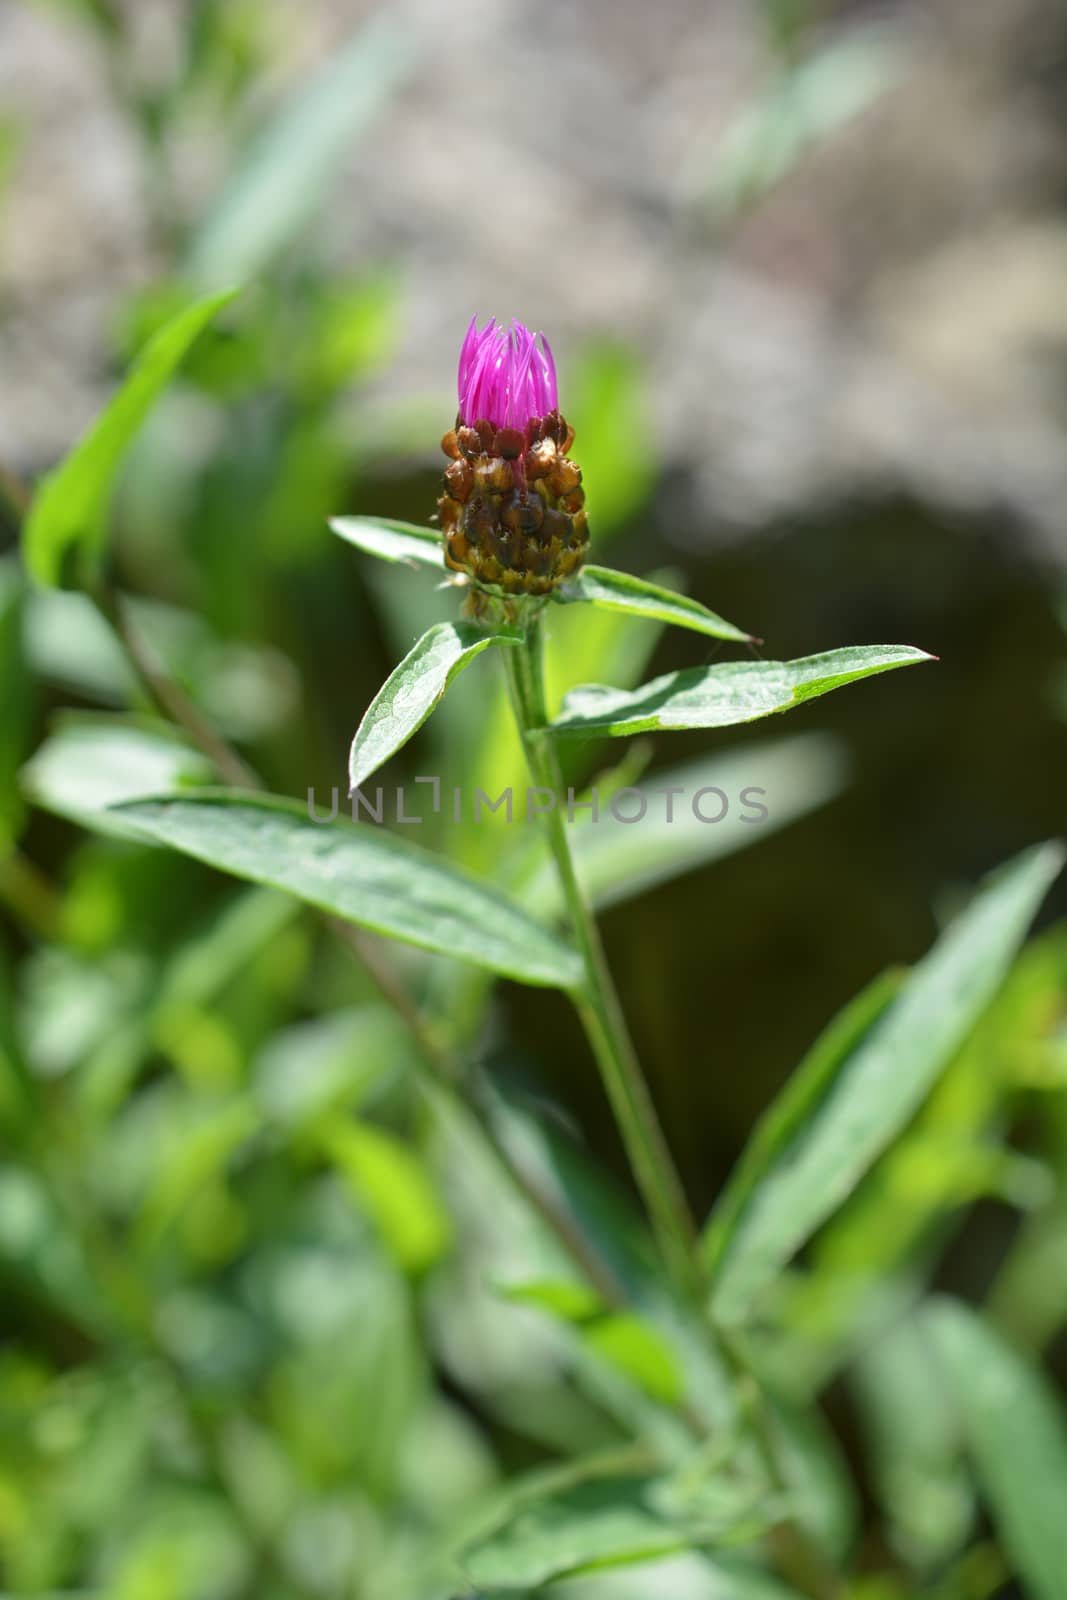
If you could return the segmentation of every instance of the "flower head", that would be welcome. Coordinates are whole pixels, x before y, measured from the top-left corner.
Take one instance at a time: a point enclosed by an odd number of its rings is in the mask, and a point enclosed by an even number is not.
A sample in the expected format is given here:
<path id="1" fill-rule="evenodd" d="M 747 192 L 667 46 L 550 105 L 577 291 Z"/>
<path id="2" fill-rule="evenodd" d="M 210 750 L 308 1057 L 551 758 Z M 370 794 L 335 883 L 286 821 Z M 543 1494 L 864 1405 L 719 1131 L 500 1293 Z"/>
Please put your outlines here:
<path id="1" fill-rule="evenodd" d="M 438 503 L 447 566 L 470 577 L 481 589 L 508 595 L 545 595 L 580 567 L 589 544 L 580 468 L 567 455 L 575 435 L 559 412 L 556 368 L 547 340 L 516 321 L 508 329 L 492 319 L 480 330 L 474 318 L 462 343 L 458 371 L 459 409 L 455 426 L 441 442 L 449 463 L 445 471 L 445 491 Z"/>
<path id="2" fill-rule="evenodd" d="M 558 409 L 558 394 L 555 364 L 547 339 L 513 320 L 510 330 L 498 325 L 494 317 L 479 331 L 476 316 L 471 322 L 461 349 L 458 373 L 459 412 L 461 421 L 469 425 L 485 420 L 497 428 L 507 427 L 523 429 L 530 418 L 540 418 Z"/>

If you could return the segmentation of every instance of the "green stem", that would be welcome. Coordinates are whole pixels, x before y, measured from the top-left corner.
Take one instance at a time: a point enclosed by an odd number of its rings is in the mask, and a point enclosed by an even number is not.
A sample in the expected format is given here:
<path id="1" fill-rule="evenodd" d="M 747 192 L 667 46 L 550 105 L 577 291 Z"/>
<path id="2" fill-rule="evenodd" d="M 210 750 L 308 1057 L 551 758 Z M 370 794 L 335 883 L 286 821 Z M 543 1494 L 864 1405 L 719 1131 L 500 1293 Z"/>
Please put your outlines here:
<path id="1" fill-rule="evenodd" d="M 661 1251 L 676 1291 L 700 1312 L 709 1341 L 733 1377 L 747 1421 L 772 1485 L 784 1493 L 786 1484 L 775 1447 L 766 1397 L 756 1376 L 738 1349 L 723 1337 L 707 1315 L 695 1227 L 628 1030 L 594 916 L 578 878 L 563 815 L 564 792 L 558 760 L 547 726 L 544 686 L 542 619 L 538 612 L 527 619 L 524 643 L 503 652 L 515 714 L 532 782 L 555 795 L 555 804 L 542 814 L 577 946 L 583 960 L 583 983 L 571 994 L 598 1064 L 634 1174 L 659 1239 Z M 840 1583 L 797 1519 L 783 1518 L 773 1530 L 769 1541 L 780 1572 L 813 1600 L 840 1600 Z"/>
<path id="2" fill-rule="evenodd" d="M 593 1051 L 633 1170 L 655 1230 L 672 1279 L 687 1301 L 699 1296 L 700 1278 L 695 1250 L 696 1232 L 679 1177 L 665 1139 L 619 1001 L 594 916 L 578 878 L 563 815 L 564 794 L 558 760 L 546 727 L 541 616 L 528 617 L 524 643 L 504 652 L 513 704 L 531 778 L 537 787 L 552 793 L 555 802 L 542 814 L 577 946 L 583 961 L 583 981 L 571 995 Z"/>
<path id="3" fill-rule="evenodd" d="M 228 785 L 238 788 L 258 788 L 259 784 L 255 773 L 219 735 L 190 698 L 163 668 L 131 619 L 121 596 L 104 579 L 92 586 L 90 597 L 120 643 L 136 676 L 155 707 L 163 716 L 184 730 L 193 742 L 211 761 Z"/>
<path id="4" fill-rule="evenodd" d="M 744 1421 L 772 1489 L 785 1500 L 791 1495 L 791 1488 L 780 1459 L 773 1414 L 767 1393 L 737 1340 L 709 1318 L 707 1324 L 713 1344 L 732 1377 Z M 794 1516 L 783 1515 L 768 1533 L 768 1544 L 779 1573 L 811 1600 L 842 1600 L 842 1587 L 837 1574 L 805 1528 Z"/>
<path id="5" fill-rule="evenodd" d="M 57 891 L 36 865 L 13 846 L 6 855 L 0 855 L 0 904 L 6 904 L 25 926 L 35 935 L 50 943 L 61 937 L 62 909 Z"/>

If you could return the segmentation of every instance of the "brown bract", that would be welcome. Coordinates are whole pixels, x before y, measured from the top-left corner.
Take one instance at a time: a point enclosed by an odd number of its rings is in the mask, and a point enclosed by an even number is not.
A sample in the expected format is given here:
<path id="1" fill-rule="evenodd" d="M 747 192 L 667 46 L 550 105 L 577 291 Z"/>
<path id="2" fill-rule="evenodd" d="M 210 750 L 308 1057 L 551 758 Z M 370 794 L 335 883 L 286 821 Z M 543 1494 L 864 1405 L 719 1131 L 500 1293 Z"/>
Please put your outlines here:
<path id="1" fill-rule="evenodd" d="M 579 568 L 588 550 L 588 531 L 580 469 L 567 455 L 575 435 L 558 411 L 530 419 L 523 432 L 515 428 L 496 428 L 482 420 L 469 427 L 460 421 L 441 441 L 449 463 L 445 470 L 445 491 L 438 504 L 447 567 L 466 573 L 476 584 L 509 595 L 544 595 Z"/>

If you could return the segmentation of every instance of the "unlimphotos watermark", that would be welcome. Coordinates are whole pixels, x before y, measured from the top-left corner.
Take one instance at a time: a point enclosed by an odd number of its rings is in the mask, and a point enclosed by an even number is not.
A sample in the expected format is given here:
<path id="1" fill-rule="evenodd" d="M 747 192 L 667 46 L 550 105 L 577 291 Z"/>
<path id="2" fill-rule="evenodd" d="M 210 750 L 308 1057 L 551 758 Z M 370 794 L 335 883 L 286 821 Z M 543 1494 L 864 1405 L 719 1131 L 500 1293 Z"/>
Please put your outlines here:
<path id="1" fill-rule="evenodd" d="M 528 822 L 557 809 L 566 815 L 566 821 L 603 822 L 609 818 L 620 825 L 635 825 L 650 819 L 671 825 L 690 821 L 712 826 L 731 818 L 745 824 L 758 824 L 769 819 L 765 788 L 749 784 L 732 793 L 718 786 L 706 786 L 690 791 L 683 786 L 614 788 L 603 799 L 597 787 L 579 791 L 569 787 L 562 795 L 543 787 L 504 788 L 495 797 L 479 786 L 468 791 L 455 785 L 447 795 L 438 776 L 416 776 L 413 784 L 426 786 L 418 792 L 419 806 L 409 809 L 414 803 L 407 786 L 396 786 L 390 803 L 382 785 L 369 792 L 356 788 L 348 798 L 352 821 L 368 820 L 381 825 L 389 820 L 399 825 L 421 825 L 429 815 L 441 816 L 453 824 L 500 819 L 508 824 Z M 307 792 L 308 815 L 312 822 L 325 825 L 335 821 L 340 811 L 340 790 L 331 788 L 329 810 L 321 810 L 313 786 Z"/>

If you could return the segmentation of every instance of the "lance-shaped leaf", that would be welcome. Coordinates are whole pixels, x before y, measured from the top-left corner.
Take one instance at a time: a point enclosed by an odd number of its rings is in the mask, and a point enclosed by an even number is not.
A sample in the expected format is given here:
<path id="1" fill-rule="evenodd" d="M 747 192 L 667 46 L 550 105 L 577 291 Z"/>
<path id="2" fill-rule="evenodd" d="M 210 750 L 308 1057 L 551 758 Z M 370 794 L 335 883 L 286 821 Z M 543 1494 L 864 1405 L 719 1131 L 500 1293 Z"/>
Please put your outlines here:
<path id="1" fill-rule="evenodd" d="M 515 645 L 521 638 L 520 634 L 488 633 L 472 623 L 439 623 L 428 630 L 393 671 L 366 711 L 352 742 L 349 759 L 350 791 L 354 791 L 419 729 L 441 699 L 450 683 L 478 654 L 491 645 Z"/>
<path id="2" fill-rule="evenodd" d="M 741 630 L 695 600 L 627 573 L 594 565 L 588 565 L 554 592 L 553 598 L 563 603 L 586 602 L 608 609 L 687 628 L 715 638 L 745 643 L 756 642 L 753 636 Z"/>
<path id="3" fill-rule="evenodd" d="M 995 876 L 916 967 L 898 996 L 867 1030 L 868 1001 L 848 1012 L 816 1052 L 798 1084 L 789 1084 L 756 1131 L 752 1153 L 743 1157 L 735 1180 L 727 1187 L 705 1236 L 705 1250 L 713 1271 L 713 1307 L 723 1323 L 743 1321 L 759 1293 L 810 1236 L 846 1200 L 870 1166 L 905 1127 L 981 1015 L 1001 983 L 1033 917 L 1062 865 L 1063 850 L 1051 845 L 1027 852 Z M 875 1012 L 882 993 L 868 997 Z"/>
<path id="4" fill-rule="evenodd" d="M 448 954 L 533 985 L 572 988 L 581 980 L 581 964 L 573 949 L 482 881 L 442 863 L 438 857 L 379 828 L 344 821 L 314 822 L 305 806 L 285 798 L 209 790 L 182 797 L 135 801 L 116 808 L 115 813 L 142 836 L 245 880 L 277 888 L 342 919 L 439 954 Z"/>
<path id="5" fill-rule="evenodd" d="M 620 736 L 647 731 L 723 727 L 749 722 L 788 709 L 850 683 L 892 669 L 935 658 L 912 646 L 868 646 L 845 648 L 788 662 L 749 661 L 680 670 L 653 680 L 634 691 L 622 691 L 603 685 L 584 685 L 568 693 L 552 731 L 562 735 L 591 736 Z"/>
<path id="6" fill-rule="evenodd" d="M 161 328 L 146 345 L 124 383 L 111 402 L 37 492 L 24 531 L 24 555 L 31 574 L 43 584 L 58 585 L 71 580 L 79 553 L 90 567 L 100 557 L 105 537 L 107 512 L 118 471 L 139 428 L 189 350 L 219 309 L 233 299 L 236 291 L 230 290 L 193 302 Z"/>
<path id="7" fill-rule="evenodd" d="M 957 1408 L 981 1486 L 1001 1542 L 1015 1574 L 1033 1600 L 1062 1600 L 1067 1573 L 1067 1416 L 1049 1381 L 974 1313 L 960 1303 L 945 1298 L 932 1303 L 925 1316 L 942 1379 Z"/>
<path id="8" fill-rule="evenodd" d="M 124 721 L 69 715 L 38 748 L 21 773 L 22 788 L 35 805 L 95 830 L 128 838 L 130 829 L 112 808 L 130 800 L 177 790 L 199 788 L 216 780 L 216 774 L 207 758 L 187 746 L 164 725 L 132 725 Z"/>
<path id="9" fill-rule="evenodd" d="M 360 550 L 390 562 L 427 565 L 441 571 L 445 570 L 441 534 L 431 528 L 394 520 L 359 516 L 344 516 L 331 519 L 329 525 L 334 533 Z"/>

